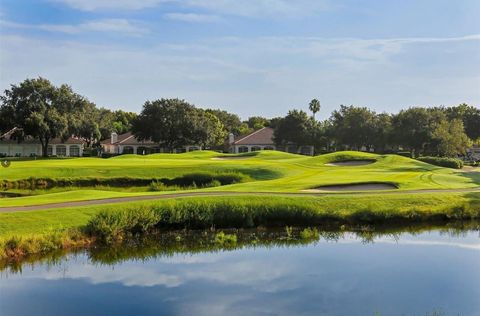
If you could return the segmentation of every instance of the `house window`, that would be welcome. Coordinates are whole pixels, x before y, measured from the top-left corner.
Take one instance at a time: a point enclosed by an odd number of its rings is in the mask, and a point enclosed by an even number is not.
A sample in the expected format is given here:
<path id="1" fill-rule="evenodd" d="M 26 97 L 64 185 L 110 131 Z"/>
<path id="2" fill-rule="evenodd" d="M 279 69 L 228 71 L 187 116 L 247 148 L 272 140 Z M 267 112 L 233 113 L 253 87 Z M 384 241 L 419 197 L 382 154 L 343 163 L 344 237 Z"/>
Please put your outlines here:
<path id="1" fill-rule="evenodd" d="M 251 150 L 252 152 L 256 151 L 260 151 L 262 148 L 258 146 L 253 146 Z"/>
<path id="2" fill-rule="evenodd" d="M 48 156 L 52 156 L 53 154 L 53 148 L 52 146 L 48 146 L 47 149 L 47 154 Z"/>
<path id="3" fill-rule="evenodd" d="M 238 152 L 241 153 L 249 152 L 249 148 L 246 146 L 241 146 L 238 148 Z"/>
<path id="4" fill-rule="evenodd" d="M 266 146 L 265 145 L 264 150 L 274 150 L 274 147 L 270 146 Z"/>
<path id="5" fill-rule="evenodd" d="M 66 146 L 62 145 L 58 145 L 57 147 L 56 145 L 56 155 L 59 156 L 66 156 Z"/>
<path id="6" fill-rule="evenodd" d="M 75 145 L 74 146 L 70 146 L 70 150 L 69 153 L 71 157 L 79 157 L 80 155 L 80 147 Z"/>
<path id="7" fill-rule="evenodd" d="M 134 152 L 134 148 L 131 146 L 125 146 L 123 149 L 123 154 L 133 154 Z"/>

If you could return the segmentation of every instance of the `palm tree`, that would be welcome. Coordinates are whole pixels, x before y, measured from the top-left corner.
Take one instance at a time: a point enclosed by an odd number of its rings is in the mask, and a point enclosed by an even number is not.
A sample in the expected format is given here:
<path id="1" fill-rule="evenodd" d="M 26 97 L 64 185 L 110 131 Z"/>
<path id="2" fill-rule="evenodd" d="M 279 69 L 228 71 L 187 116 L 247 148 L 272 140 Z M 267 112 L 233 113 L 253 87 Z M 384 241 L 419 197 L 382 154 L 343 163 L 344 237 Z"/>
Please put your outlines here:
<path id="1" fill-rule="evenodd" d="M 319 101 L 316 99 L 314 99 L 310 101 L 309 106 L 310 111 L 313 113 L 313 117 L 315 120 L 315 114 L 320 111 L 321 106 Z"/>

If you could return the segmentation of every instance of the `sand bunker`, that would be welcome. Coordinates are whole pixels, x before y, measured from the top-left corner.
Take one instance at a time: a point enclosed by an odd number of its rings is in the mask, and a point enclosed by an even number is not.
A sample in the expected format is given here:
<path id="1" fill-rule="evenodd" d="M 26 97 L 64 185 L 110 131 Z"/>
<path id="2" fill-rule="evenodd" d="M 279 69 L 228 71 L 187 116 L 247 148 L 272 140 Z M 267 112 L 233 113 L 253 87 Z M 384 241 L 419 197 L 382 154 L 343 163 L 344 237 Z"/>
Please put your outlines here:
<path id="1" fill-rule="evenodd" d="M 327 163 L 324 165 L 331 166 L 359 166 L 371 164 L 377 161 L 373 160 L 352 160 L 350 161 L 343 161 Z"/>
<path id="2" fill-rule="evenodd" d="M 328 191 L 332 192 L 351 191 L 366 191 L 385 190 L 389 190 L 398 189 L 395 185 L 387 183 L 359 183 L 357 184 L 339 185 L 335 185 L 323 186 L 312 189 L 304 190 L 304 192 L 323 192 Z"/>

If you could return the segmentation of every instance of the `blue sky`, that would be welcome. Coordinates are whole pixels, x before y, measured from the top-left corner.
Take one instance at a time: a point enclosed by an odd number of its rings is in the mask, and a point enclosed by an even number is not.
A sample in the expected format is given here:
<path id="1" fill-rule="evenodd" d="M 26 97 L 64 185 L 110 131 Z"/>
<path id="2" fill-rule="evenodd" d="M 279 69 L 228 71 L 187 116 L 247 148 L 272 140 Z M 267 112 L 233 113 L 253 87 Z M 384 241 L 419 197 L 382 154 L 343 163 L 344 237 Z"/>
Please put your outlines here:
<path id="1" fill-rule="evenodd" d="M 390 1 L 278 0 L 0 0 L 0 90 L 29 77 L 46 77 L 56 84 L 69 83 L 75 90 L 100 106 L 139 112 L 144 101 L 165 97 L 178 97 L 202 107 L 220 108 L 237 113 L 244 118 L 253 115 L 272 117 L 282 115 L 292 108 L 307 108 L 309 99 L 318 98 L 322 104 L 321 117 L 325 118 L 341 104 L 367 106 L 379 112 L 394 112 L 410 106 L 454 105 L 463 102 L 480 106 L 480 3 L 476 0 L 394 0 Z"/>

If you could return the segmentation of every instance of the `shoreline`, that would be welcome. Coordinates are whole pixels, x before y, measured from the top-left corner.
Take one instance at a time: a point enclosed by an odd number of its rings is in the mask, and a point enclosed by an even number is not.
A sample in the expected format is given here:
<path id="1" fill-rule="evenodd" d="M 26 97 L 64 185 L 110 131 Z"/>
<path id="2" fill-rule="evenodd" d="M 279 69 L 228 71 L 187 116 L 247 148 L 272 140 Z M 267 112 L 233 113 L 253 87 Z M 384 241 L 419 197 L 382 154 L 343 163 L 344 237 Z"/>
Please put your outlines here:
<path id="1" fill-rule="evenodd" d="M 0 258 L 0 271 L 21 272 L 23 265 L 48 262 L 57 262 L 60 258 L 73 254 L 85 253 L 105 264 L 117 263 L 128 259 L 141 259 L 175 253 L 192 253 L 214 251 L 220 250 L 225 251 L 253 247 L 289 246 L 304 245 L 317 242 L 321 239 L 336 241 L 347 234 L 361 239 L 363 243 L 374 243 L 377 237 L 388 235 L 394 237 L 402 233 L 417 234 L 425 231 L 436 230 L 453 234 L 469 230 L 480 231 L 480 220 L 464 221 L 454 220 L 452 221 L 440 221 L 373 225 L 355 225 L 345 226 L 331 225 L 309 226 L 261 227 L 246 229 L 229 228 L 224 229 L 153 231 L 146 235 L 132 236 L 110 244 L 103 243 L 93 239 L 85 240 L 85 243 L 81 243 L 40 253 L 32 253 L 9 257 Z M 107 256 L 113 254 L 114 261 Z"/>
<path id="2" fill-rule="evenodd" d="M 305 227 L 312 226 L 353 227 L 386 225 L 391 226 L 404 226 L 437 222 L 446 223 L 461 220 L 467 221 L 480 219 L 480 193 L 452 193 L 439 196 L 434 194 L 416 195 L 373 195 L 379 198 L 372 202 L 372 195 L 358 196 L 345 195 L 314 197 L 309 196 L 279 197 L 273 200 L 271 196 L 208 196 L 126 203 L 125 205 L 110 205 L 83 207 L 34 212 L 4 213 L 0 214 L 5 220 L 0 222 L 0 258 L 20 259 L 31 254 L 48 252 L 64 249 L 82 248 L 100 244 L 112 244 L 134 236 L 147 236 L 158 230 L 165 232 L 178 230 L 217 229 L 245 229 L 262 227 L 269 228 L 292 226 Z M 47 222 L 43 229 L 38 227 L 38 220 Z M 86 216 L 83 221 L 78 221 L 79 212 Z M 37 225 L 36 231 L 27 225 Z M 52 221 L 58 221 L 57 226 L 51 225 Z M 18 223 L 23 223 L 24 227 L 18 227 Z M 67 225 L 69 219 L 74 222 Z"/>

